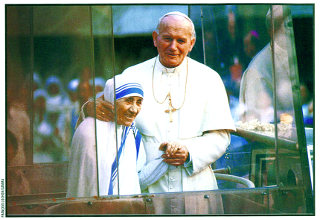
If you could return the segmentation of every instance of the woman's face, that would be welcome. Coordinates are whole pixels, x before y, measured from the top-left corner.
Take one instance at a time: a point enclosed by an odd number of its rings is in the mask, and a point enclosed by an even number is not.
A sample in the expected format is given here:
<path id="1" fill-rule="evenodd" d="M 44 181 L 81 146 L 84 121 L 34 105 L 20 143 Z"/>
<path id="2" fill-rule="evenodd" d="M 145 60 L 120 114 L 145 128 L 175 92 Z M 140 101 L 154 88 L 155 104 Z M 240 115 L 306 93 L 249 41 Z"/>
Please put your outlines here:
<path id="1" fill-rule="evenodd" d="M 139 112 L 140 112 L 142 104 L 143 98 L 136 96 L 131 96 L 123 98 L 117 100 L 116 102 L 117 116 L 117 124 L 128 126 L 130 126 L 133 122 Z"/>

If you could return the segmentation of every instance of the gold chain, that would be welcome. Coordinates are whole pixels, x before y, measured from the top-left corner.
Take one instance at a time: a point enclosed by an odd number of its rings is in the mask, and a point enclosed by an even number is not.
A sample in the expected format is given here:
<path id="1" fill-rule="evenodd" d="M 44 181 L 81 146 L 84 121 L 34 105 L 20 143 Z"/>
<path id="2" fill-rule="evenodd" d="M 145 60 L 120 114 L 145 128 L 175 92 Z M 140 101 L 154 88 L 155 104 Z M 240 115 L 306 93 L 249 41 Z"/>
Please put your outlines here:
<path id="1" fill-rule="evenodd" d="M 158 59 L 158 56 L 157 56 L 154 63 L 153 67 L 152 76 L 152 86 L 153 96 L 155 100 L 158 104 L 163 104 L 168 97 L 169 97 L 169 103 L 170 101 L 169 105 L 171 105 L 171 107 L 175 110 L 173 111 L 180 110 L 182 108 L 185 102 L 186 94 L 187 83 L 188 77 L 188 57 L 186 57 L 187 59 L 187 70 L 185 86 L 184 97 L 183 101 L 180 107 L 178 108 L 174 108 L 172 104 L 171 99 L 170 90 L 167 95 L 162 102 L 158 101 L 156 97 L 155 98 L 154 87 L 154 71 L 157 59 Z"/>

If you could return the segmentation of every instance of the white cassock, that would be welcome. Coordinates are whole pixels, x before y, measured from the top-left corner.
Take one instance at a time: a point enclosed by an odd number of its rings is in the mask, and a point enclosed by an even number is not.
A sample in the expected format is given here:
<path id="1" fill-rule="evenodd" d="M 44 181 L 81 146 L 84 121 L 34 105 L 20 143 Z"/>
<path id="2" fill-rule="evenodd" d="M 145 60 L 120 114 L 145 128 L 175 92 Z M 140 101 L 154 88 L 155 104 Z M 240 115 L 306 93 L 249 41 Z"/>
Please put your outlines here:
<path id="1" fill-rule="evenodd" d="M 273 67 L 271 45 L 269 43 L 254 57 L 245 71 L 241 80 L 239 102 L 244 107 L 245 111 L 242 117 L 242 121 L 249 121 L 253 119 L 257 119 L 260 121 L 269 123 L 274 121 L 273 96 L 273 90 L 274 86 L 272 72 Z M 290 77 L 289 58 L 287 50 L 282 48 L 275 42 L 274 45 L 274 63 L 276 74 L 275 74 L 277 86 L 277 110 L 279 114 L 285 112 L 293 115 L 293 100 Z"/>
<path id="2" fill-rule="evenodd" d="M 99 196 L 103 196 L 108 195 L 109 186 L 111 174 L 111 168 L 116 156 L 116 139 L 115 124 L 112 122 L 105 122 L 96 120 L 97 136 L 97 149 L 95 140 L 95 118 L 88 117 L 80 124 L 75 133 L 72 140 L 68 182 L 67 197 L 83 197 L 98 196 L 98 183 L 99 185 Z M 145 152 L 142 142 L 139 148 L 138 155 L 133 130 L 130 129 L 122 152 L 119 161 L 118 175 L 113 182 L 113 195 L 118 195 L 118 178 L 119 180 L 119 195 L 125 195 L 140 194 L 141 192 L 139 182 L 138 172 L 145 162 Z M 118 126 L 117 131 L 118 142 L 120 147 L 122 134 L 125 128 L 124 126 Z M 98 158 L 98 171 L 97 168 L 97 162 L 96 158 Z"/>
<path id="3" fill-rule="evenodd" d="M 147 178 L 152 179 L 152 175 L 156 174 L 158 176 L 148 183 L 146 183 L 148 191 L 152 193 L 207 190 L 218 189 L 216 179 L 210 165 L 222 156 L 230 142 L 229 130 L 235 130 L 234 123 L 230 111 L 226 92 L 222 81 L 219 75 L 214 71 L 208 67 L 187 57 L 181 65 L 173 69 L 165 68 L 156 57 L 126 69 L 123 73 L 126 77 L 133 77 L 135 81 L 141 84 L 144 89 L 144 99 L 142 108 L 136 119 L 136 125 L 141 133 L 146 153 L 146 159 L 147 163 L 140 173 L 140 183 L 144 189 L 142 182 Z M 159 150 L 160 144 L 168 141 L 177 142 L 186 146 L 189 152 L 190 160 L 182 166 L 177 167 L 173 166 L 162 166 L 163 171 L 159 172 L 151 170 L 161 166 L 152 166 L 154 161 L 161 161 L 161 156 L 164 152 Z M 165 113 L 169 106 L 168 98 L 164 99 L 170 91 L 173 107 L 179 110 L 173 111 L 170 119 L 170 113 Z M 215 131 L 212 133 L 202 134 L 206 131 Z"/>

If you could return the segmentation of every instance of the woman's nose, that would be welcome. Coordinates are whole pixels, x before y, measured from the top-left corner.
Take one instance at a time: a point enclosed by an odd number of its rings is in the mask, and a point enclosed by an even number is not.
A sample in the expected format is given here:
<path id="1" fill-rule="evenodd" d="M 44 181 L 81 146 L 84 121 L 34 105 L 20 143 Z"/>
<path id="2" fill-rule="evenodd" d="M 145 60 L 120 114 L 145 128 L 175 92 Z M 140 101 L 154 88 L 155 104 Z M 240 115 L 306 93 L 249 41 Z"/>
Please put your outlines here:
<path id="1" fill-rule="evenodd" d="M 136 105 L 134 104 L 132 105 L 131 105 L 130 109 L 129 107 L 130 112 L 135 113 L 137 113 L 138 109 Z"/>

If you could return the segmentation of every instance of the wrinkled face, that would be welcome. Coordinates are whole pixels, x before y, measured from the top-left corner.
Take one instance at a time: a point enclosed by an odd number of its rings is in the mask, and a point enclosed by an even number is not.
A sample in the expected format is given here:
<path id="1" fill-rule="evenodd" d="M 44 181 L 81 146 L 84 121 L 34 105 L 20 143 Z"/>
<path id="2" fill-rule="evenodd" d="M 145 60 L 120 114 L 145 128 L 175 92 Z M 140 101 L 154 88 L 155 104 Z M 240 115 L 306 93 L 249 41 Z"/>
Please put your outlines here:
<path id="1" fill-rule="evenodd" d="M 143 98 L 136 96 L 128 96 L 130 97 L 125 97 L 117 100 L 116 102 L 117 116 L 117 124 L 128 126 L 130 126 L 133 122 L 136 117 L 140 111 L 141 109 Z"/>
<path id="2" fill-rule="evenodd" d="M 157 47 L 158 53 L 159 53 L 160 61 L 165 67 L 171 68 L 179 66 L 183 61 L 186 55 L 191 51 L 193 47 L 195 42 L 195 38 L 192 38 L 192 27 L 188 20 L 180 16 L 168 16 L 162 19 L 159 29 L 159 35 L 155 30 L 153 33 L 153 38 L 154 46 Z"/>

